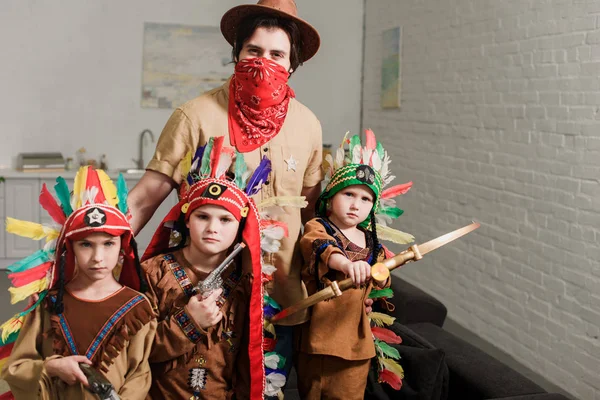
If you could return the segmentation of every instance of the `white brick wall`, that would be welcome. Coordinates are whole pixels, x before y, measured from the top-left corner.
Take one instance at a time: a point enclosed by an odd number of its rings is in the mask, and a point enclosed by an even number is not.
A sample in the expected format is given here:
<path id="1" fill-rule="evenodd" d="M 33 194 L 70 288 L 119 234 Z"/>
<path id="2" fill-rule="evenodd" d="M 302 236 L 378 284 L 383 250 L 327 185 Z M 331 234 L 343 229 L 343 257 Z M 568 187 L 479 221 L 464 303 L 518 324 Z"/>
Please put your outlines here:
<path id="1" fill-rule="evenodd" d="M 477 219 L 483 224 L 480 230 L 400 271 L 406 278 L 436 295 L 449 307 L 450 317 L 516 358 L 520 362 L 581 399 L 600 400 L 600 12 L 599 0 L 366 0 L 364 127 L 371 127 L 391 152 L 398 181 L 415 180 L 413 190 L 401 198 L 400 205 L 406 212 L 396 225 L 414 234 L 420 243 Z M 402 102 L 400 111 L 380 109 L 381 31 L 399 25 L 403 26 Z"/>

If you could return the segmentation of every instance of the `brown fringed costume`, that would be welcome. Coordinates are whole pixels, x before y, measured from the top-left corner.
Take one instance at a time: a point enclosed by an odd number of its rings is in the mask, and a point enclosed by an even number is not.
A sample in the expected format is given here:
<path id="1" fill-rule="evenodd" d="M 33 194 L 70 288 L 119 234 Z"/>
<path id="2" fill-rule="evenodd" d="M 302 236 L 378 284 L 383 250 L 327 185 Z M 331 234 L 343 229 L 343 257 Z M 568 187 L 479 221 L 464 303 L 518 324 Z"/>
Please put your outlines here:
<path id="1" fill-rule="evenodd" d="M 150 357 L 153 379 L 152 387 L 148 398 L 155 399 L 175 398 L 188 399 L 194 394 L 203 399 L 230 399 L 235 394 L 236 399 L 249 399 L 249 367 L 247 347 L 248 334 L 247 329 L 248 308 L 252 283 L 252 273 L 239 273 L 234 263 L 224 273 L 223 293 L 218 302 L 224 317 L 218 324 L 205 330 L 198 326 L 188 313 L 186 306 L 197 282 L 204 279 L 208 274 L 194 271 L 188 261 L 184 258 L 182 249 L 172 253 L 156 256 L 144 262 L 142 267 L 150 288 L 147 294 L 158 315 L 158 324 L 156 336 Z"/>
<path id="2" fill-rule="evenodd" d="M 299 352 L 296 364 L 300 394 L 303 399 L 363 399 L 371 359 L 376 355 L 368 316 L 365 311 L 364 302 L 371 290 L 372 283 L 365 287 L 349 289 L 343 292 L 342 296 L 312 306 L 310 320 L 301 326 L 301 330 L 297 342 Z M 335 225 L 325 218 L 315 218 L 307 223 L 300 244 L 305 263 L 301 274 L 310 296 L 333 281 L 340 281 L 346 278 L 344 274 L 328 267 L 329 257 L 335 253 L 342 254 L 352 261 L 371 261 L 373 244 L 369 232 L 365 232 L 366 248 L 359 247 L 346 238 Z M 384 259 L 384 251 L 380 246 L 376 260 Z"/>
<path id="3" fill-rule="evenodd" d="M 70 399 L 97 399 L 96 395 L 89 392 L 80 383 L 70 386 L 57 378 L 50 378 L 47 374 L 44 365 L 44 360 L 75 355 L 85 355 L 93 362 L 93 367 L 102 372 L 113 385 L 122 400 L 144 399 L 151 383 L 151 378 L 148 358 L 156 327 L 156 321 L 150 304 L 146 298 L 134 290 L 124 287 L 107 298 L 97 301 L 92 301 L 80 299 L 66 291 L 63 298 L 64 312 L 59 315 L 54 314 L 48 309 L 55 298 L 55 291 L 51 291 L 45 300 L 45 305 L 37 308 L 27 316 L 13 350 L 2 373 L 3 377 L 9 384 L 16 399 L 41 399 L 45 400 Z M 31 386 L 39 380 L 39 387 Z"/>

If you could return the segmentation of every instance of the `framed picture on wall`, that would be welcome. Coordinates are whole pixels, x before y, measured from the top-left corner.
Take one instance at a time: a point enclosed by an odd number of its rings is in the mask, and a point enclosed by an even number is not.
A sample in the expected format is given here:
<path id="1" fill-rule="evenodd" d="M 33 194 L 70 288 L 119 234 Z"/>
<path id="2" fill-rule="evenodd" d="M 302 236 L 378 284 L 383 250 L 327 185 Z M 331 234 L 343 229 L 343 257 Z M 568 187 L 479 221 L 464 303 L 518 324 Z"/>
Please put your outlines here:
<path id="1" fill-rule="evenodd" d="M 383 31 L 382 37 L 382 60 L 381 83 L 381 108 L 400 108 L 401 98 L 401 60 L 402 38 L 402 30 L 400 26 Z"/>
<path id="2" fill-rule="evenodd" d="M 191 26 L 187 25 L 145 22 L 144 28 L 142 87 L 141 106 L 145 108 L 163 108 L 172 109 L 198 96 L 202 93 L 217 87 L 223 85 L 231 74 L 231 48 L 223 38 L 219 28 L 215 26 Z"/>

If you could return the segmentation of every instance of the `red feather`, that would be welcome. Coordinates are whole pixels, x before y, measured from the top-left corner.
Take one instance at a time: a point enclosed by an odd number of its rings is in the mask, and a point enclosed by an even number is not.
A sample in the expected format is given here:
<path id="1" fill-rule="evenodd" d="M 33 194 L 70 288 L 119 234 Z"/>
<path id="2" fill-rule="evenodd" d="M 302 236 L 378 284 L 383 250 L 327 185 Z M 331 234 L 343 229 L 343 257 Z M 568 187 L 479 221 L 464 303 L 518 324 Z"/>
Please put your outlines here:
<path id="1" fill-rule="evenodd" d="M 263 348 L 265 352 L 269 352 L 274 350 L 276 344 L 276 340 L 270 338 L 266 338 L 266 336 L 263 340 Z"/>
<path id="2" fill-rule="evenodd" d="M 398 344 L 402 343 L 402 339 L 392 331 L 388 329 L 374 326 L 376 327 L 371 327 L 371 331 L 376 338 L 389 344 Z"/>
<path id="3" fill-rule="evenodd" d="M 220 157 L 223 145 L 224 136 L 221 136 L 214 138 L 213 145 L 210 156 L 210 161 L 211 175 L 214 179 Z"/>
<path id="4" fill-rule="evenodd" d="M 52 265 L 53 261 L 49 261 L 33 268 L 21 272 L 13 273 L 9 274 L 8 277 L 11 281 L 14 287 L 20 287 L 35 281 L 43 278 Z"/>
<path id="5" fill-rule="evenodd" d="M 379 371 L 379 382 L 387 383 L 389 385 L 394 389 L 396 390 L 400 390 L 402 386 L 402 380 L 397 375 L 390 371 L 386 369 L 381 370 L 383 371 Z"/>
<path id="6" fill-rule="evenodd" d="M 11 353 L 14 346 L 15 342 L 13 342 L 8 344 L 7 344 L 0 347 L 0 360 L 1 360 L 8 357 Z"/>
<path id="7" fill-rule="evenodd" d="M 40 205 L 45 209 L 55 222 L 61 225 L 65 225 L 66 217 L 64 212 L 50 192 L 48 190 L 45 183 L 43 183 L 39 198 Z"/>
<path id="8" fill-rule="evenodd" d="M 385 190 L 381 193 L 381 198 L 384 199 L 394 198 L 395 197 L 403 194 L 409 191 L 413 184 L 413 182 L 412 181 L 407 183 L 399 185 L 396 185 Z"/>
<path id="9" fill-rule="evenodd" d="M 96 187 L 99 188 L 98 192 L 95 199 L 92 200 L 96 203 L 104 203 L 106 200 L 102 189 L 101 188 L 100 178 L 99 177 L 97 171 L 90 167 L 87 172 L 86 179 L 86 184 L 85 186 L 86 190 Z"/>
<path id="10" fill-rule="evenodd" d="M 366 139 L 366 143 L 365 147 L 371 150 L 375 150 L 377 145 L 375 136 L 374 132 L 370 129 L 366 129 L 365 132 Z"/>
<path id="11" fill-rule="evenodd" d="M 11 391 L 0 394 L 0 400 L 15 400 L 14 396 Z"/>

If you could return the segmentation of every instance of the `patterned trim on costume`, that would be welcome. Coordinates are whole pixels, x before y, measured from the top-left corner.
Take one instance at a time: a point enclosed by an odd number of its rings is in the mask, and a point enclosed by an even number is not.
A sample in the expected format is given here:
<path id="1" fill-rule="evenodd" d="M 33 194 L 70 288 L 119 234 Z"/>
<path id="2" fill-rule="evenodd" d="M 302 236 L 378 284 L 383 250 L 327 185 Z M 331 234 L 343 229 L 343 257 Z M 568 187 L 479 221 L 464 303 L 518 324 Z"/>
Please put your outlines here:
<path id="1" fill-rule="evenodd" d="M 172 254 L 165 254 L 163 257 L 168 264 L 168 266 L 186 296 L 191 297 L 195 294 L 195 290 L 189 277 L 181 265 L 177 262 Z"/>
<path id="2" fill-rule="evenodd" d="M 63 314 L 59 314 L 60 321 L 60 325 L 63 332 L 64 337 L 66 341 L 70 351 L 71 351 L 72 355 L 79 355 L 74 339 L 67 321 Z M 55 301 L 55 297 L 51 300 Z"/>
<path id="3" fill-rule="evenodd" d="M 102 343 L 106 337 L 110 332 L 116 323 L 124 317 L 130 309 L 145 300 L 144 296 L 138 295 L 131 299 L 117 310 L 105 324 L 96 337 L 86 352 L 86 357 L 91 360 Z"/>
<path id="4" fill-rule="evenodd" d="M 202 333 L 197 329 L 189 315 L 186 313 L 184 308 L 182 308 L 173 315 L 173 317 L 184 333 L 188 338 L 188 339 L 194 343 L 197 343 L 202 338 Z"/>

